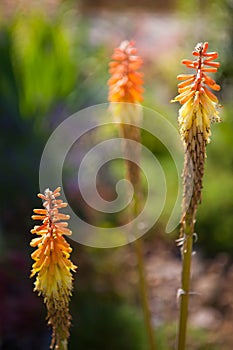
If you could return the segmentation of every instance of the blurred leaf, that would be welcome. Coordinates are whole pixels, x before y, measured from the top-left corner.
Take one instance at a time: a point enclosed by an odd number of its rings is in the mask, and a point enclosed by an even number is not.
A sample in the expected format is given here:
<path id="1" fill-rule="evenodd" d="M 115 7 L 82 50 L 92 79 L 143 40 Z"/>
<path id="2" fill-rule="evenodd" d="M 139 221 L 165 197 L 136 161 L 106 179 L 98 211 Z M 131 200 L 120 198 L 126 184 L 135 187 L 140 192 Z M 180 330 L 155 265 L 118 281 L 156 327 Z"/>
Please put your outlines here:
<path id="1" fill-rule="evenodd" d="M 39 112 L 40 114 L 45 112 L 53 105 L 55 101 L 69 93 L 74 86 L 77 74 L 75 59 L 73 52 L 74 40 L 73 36 L 69 27 L 61 15 L 56 14 L 55 17 L 50 18 L 43 12 L 30 12 L 27 14 L 16 14 L 14 21 L 8 28 L 12 42 L 12 59 L 17 80 L 20 97 L 20 106 L 21 112 L 24 117 L 32 116 Z"/>

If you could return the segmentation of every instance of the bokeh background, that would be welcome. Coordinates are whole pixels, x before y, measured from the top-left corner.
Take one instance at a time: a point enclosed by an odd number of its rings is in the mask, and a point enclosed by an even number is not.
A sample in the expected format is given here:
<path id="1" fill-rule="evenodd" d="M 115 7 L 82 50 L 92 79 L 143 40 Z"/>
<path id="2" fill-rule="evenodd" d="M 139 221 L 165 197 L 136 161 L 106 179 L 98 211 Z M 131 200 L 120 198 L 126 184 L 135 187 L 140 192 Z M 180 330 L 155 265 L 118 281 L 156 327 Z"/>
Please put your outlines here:
<path id="1" fill-rule="evenodd" d="M 154 109 L 175 123 L 179 106 L 168 103 L 177 94 L 176 75 L 185 71 L 180 62 L 182 58 L 191 58 L 191 52 L 198 41 L 208 41 L 210 51 L 218 51 L 221 67 L 215 77 L 223 89 L 217 94 L 223 107 L 220 111 L 223 123 L 213 126 L 212 141 L 208 148 L 203 194 L 203 203 L 199 209 L 196 227 L 198 237 L 193 265 L 193 290 L 197 293 L 192 296 L 188 349 L 203 350 L 230 350 L 233 346 L 233 214 L 233 120 L 232 89 L 233 71 L 232 59 L 233 43 L 233 28 L 232 24 L 233 4 L 231 0 L 180 1 L 122 0 L 111 2 L 105 0 L 91 1 L 61 1 L 57 0 L 27 1 L 2 0 L 0 6 L 0 98 L 1 108 L 0 147 L 1 151 L 0 194 L 0 349 L 25 350 L 47 350 L 50 342 L 50 334 L 45 321 L 46 311 L 42 301 L 33 291 L 33 281 L 29 279 L 31 265 L 30 230 L 34 224 L 30 218 L 33 208 L 42 206 L 36 195 L 39 191 L 38 173 L 41 154 L 48 138 L 56 127 L 71 114 L 91 105 L 107 102 L 108 63 L 114 49 L 124 39 L 135 39 L 139 54 L 144 59 L 145 91 L 143 105 Z M 133 245 L 107 250 L 90 248 L 72 242 L 74 262 L 79 265 L 71 306 L 73 324 L 71 329 L 70 350 L 96 350 L 101 349 L 148 350 L 139 298 L 137 270 Z M 178 229 L 171 235 L 163 234 L 168 214 L 165 210 L 161 219 L 143 239 L 151 309 L 158 350 L 174 349 L 178 312 L 176 293 L 180 285 L 181 261 L 179 251 L 175 244 Z M 153 151 L 168 171 L 173 166 L 164 146 L 149 135 L 143 134 L 143 143 Z M 102 194 L 111 197 L 114 188 L 107 176 L 102 185 Z M 72 196 L 73 206 L 87 218 L 93 215 Z M 174 191 L 171 179 L 169 191 Z"/>

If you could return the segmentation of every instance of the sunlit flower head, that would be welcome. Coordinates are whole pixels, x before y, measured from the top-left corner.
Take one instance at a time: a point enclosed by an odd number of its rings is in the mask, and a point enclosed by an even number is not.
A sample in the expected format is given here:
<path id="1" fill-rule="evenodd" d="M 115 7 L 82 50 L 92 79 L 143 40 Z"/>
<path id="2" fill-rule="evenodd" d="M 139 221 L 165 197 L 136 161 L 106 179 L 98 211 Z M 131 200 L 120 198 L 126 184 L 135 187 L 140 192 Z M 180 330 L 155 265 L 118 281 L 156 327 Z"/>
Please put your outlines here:
<path id="1" fill-rule="evenodd" d="M 109 64 L 111 77 L 108 82 L 109 88 L 109 94 L 108 98 L 110 102 L 123 102 L 134 103 L 141 102 L 143 99 L 142 95 L 143 89 L 142 87 L 143 83 L 143 74 L 137 70 L 139 70 L 143 62 L 141 58 L 137 54 L 137 50 L 134 41 L 123 41 L 118 48 L 116 48 L 112 56 L 112 60 Z"/>
<path id="2" fill-rule="evenodd" d="M 220 65 L 220 62 L 213 62 L 218 56 L 217 52 L 207 52 L 208 46 L 208 42 L 197 44 L 193 53 L 196 59 L 193 61 L 185 59 L 181 62 L 187 67 L 195 70 L 194 74 L 184 74 L 178 75 L 177 79 L 185 81 L 178 84 L 178 90 L 179 94 L 171 101 L 174 102 L 178 101 L 183 105 L 180 109 L 179 114 L 179 122 L 181 135 L 184 141 L 187 141 L 190 129 L 194 128 L 198 132 L 202 133 L 205 141 L 208 142 L 210 134 L 210 125 L 212 121 L 219 122 L 220 120 L 218 110 L 218 98 L 209 90 L 211 89 L 216 91 L 220 91 L 220 86 L 211 78 L 206 73 L 215 73 Z"/>
<path id="3" fill-rule="evenodd" d="M 32 267 L 31 277 L 37 274 L 34 290 L 44 297 L 44 301 L 47 307 L 48 313 L 48 322 L 52 327 L 53 331 L 51 349 L 66 349 L 67 340 L 69 336 L 69 329 L 71 317 L 69 313 L 69 301 L 72 290 L 72 276 L 71 271 L 76 271 L 76 266 L 70 260 L 70 254 L 72 250 L 70 246 L 65 239 L 63 235 L 71 235 L 72 232 L 67 228 L 69 216 L 58 212 L 68 205 L 61 200 L 56 198 L 60 196 L 60 187 L 53 191 L 46 189 L 44 194 L 37 194 L 43 201 L 44 209 L 34 209 L 35 215 L 31 216 L 33 220 L 42 220 L 42 225 L 34 227 L 31 231 L 32 234 L 37 234 L 39 237 L 32 239 L 30 246 L 38 248 L 31 255 L 35 262 Z"/>

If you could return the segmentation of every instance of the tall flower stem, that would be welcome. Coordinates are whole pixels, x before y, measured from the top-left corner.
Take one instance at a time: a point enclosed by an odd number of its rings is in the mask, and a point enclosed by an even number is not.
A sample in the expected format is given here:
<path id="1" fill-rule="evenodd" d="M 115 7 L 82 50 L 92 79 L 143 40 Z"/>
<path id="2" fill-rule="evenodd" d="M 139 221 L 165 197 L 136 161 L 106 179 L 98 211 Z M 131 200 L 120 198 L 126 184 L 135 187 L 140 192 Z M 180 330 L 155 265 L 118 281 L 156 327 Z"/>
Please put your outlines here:
<path id="1" fill-rule="evenodd" d="M 211 132 L 210 127 L 212 122 L 220 122 L 218 111 L 218 99 L 208 88 L 219 92 L 220 86 L 211 78 L 206 74 L 216 72 L 221 63 L 212 61 L 218 57 L 217 52 L 207 52 L 208 46 L 208 42 L 197 44 L 192 54 L 196 57 L 194 61 L 185 59 L 181 62 L 187 67 L 195 70 L 194 74 L 184 74 L 178 75 L 177 79 L 183 81 L 178 84 L 178 94 L 172 102 L 178 101 L 182 106 L 179 111 L 179 115 L 178 119 L 181 137 L 183 142 L 185 151 L 183 177 L 183 191 L 182 214 L 180 232 L 180 237 L 177 241 L 181 247 L 182 261 L 182 265 L 181 288 L 179 292 L 180 302 L 179 332 L 177 350 L 184 350 L 186 345 L 188 310 L 190 291 L 190 281 L 194 225 L 198 206 L 201 202 L 201 196 L 203 184 L 204 169 L 206 154 L 206 146 L 210 139 Z"/>
<path id="2" fill-rule="evenodd" d="M 143 247 L 143 243 L 141 237 L 134 242 L 137 259 L 138 270 L 139 282 L 140 294 L 143 311 L 145 326 L 147 334 L 148 342 L 150 350 L 156 350 L 155 340 L 154 335 L 152 320 L 149 303 L 148 296 L 148 288 L 146 278 L 146 271 L 144 262 Z M 133 212 L 134 216 L 140 215 L 141 207 L 141 199 L 140 201 L 141 193 L 141 188 L 140 175 L 139 180 L 137 185 L 135 189 L 134 202 Z"/>
<path id="3" fill-rule="evenodd" d="M 188 311 L 190 291 L 190 286 L 191 264 L 192 258 L 193 236 L 193 225 L 186 222 L 185 235 L 186 239 L 183 247 L 183 255 L 182 278 L 182 285 L 180 295 L 180 315 L 179 320 L 178 343 L 178 350 L 183 350 L 185 349 L 187 329 Z"/>
<path id="4" fill-rule="evenodd" d="M 122 147 L 125 158 L 125 177 L 134 187 L 134 198 L 128 214 L 128 221 L 132 221 L 134 217 L 138 216 L 141 210 L 141 184 L 140 171 L 134 162 L 140 160 L 141 148 L 141 142 L 140 123 L 142 118 L 140 104 L 143 99 L 142 93 L 143 75 L 139 70 L 143 62 L 141 58 L 137 55 L 137 50 L 133 41 L 124 41 L 113 51 L 112 60 L 109 64 L 109 70 L 111 77 L 108 82 L 109 88 L 109 95 L 110 109 L 114 119 L 118 124 L 118 128 L 119 134 L 122 139 Z M 156 350 L 149 306 L 143 251 L 142 240 L 138 238 L 137 226 L 132 228 L 134 237 L 136 237 L 135 248 L 138 264 L 139 283 L 142 306 L 150 350 Z"/>
<path id="5" fill-rule="evenodd" d="M 151 316 L 148 299 L 148 293 L 146 280 L 145 275 L 145 270 L 143 254 L 143 248 L 141 239 L 137 239 L 135 242 L 135 249 L 137 257 L 138 267 L 139 279 L 140 291 L 141 299 L 143 310 L 144 319 L 150 350 L 155 350 L 156 348 L 155 344 L 153 328 L 152 323 Z"/>
<path id="6" fill-rule="evenodd" d="M 146 278 L 146 272 L 144 260 L 143 247 L 143 243 L 141 238 L 137 238 L 134 243 L 137 260 L 138 273 L 141 304 L 142 305 L 144 321 L 148 340 L 149 350 L 156 350 L 152 320 L 149 303 L 148 296 L 148 288 Z M 140 214 L 141 208 L 141 199 L 142 193 L 139 169 L 135 168 L 133 164 L 126 162 L 126 171 L 125 177 L 135 186 L 134 191 L 133 205 L 131 211 L 129 214 L 130 218 L 135 217 Z M 120 129 L 122 131 L 119 136 L 124 137 L 128 136 L 130 139 L 133 135 L 137 139 L 138 145 L 134 151 L 140 156 L 140 145 L 141 139 L 139 133 L 135 132 L 135 128 L 127 127 L 122 130 L 122 126 Z M 127 140 L 124 140 L 123 151 L 125 155 L 129 154 L 129 147 L 127 147 Z M 138 228 L 134 228 L 134 235 L 137 236 L 137 232 L 135 232 Z M 127 134 L 126 136 L 124 130 L 128 130 Z"/>

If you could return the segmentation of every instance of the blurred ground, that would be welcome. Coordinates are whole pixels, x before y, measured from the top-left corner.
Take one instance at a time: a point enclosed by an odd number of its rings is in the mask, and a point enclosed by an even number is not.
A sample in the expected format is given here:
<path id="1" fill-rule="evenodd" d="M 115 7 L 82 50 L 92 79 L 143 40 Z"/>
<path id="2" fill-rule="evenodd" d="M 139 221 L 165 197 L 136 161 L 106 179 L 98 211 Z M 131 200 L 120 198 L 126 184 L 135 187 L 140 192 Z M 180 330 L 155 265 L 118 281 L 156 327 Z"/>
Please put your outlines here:
<path id="1" fill-rule="evenodd" d="M 97 336 L 91 325 L 96 316 L 99 320 L 99 325 L 94 325 L 104 332 L 104 324 L 103 317 L 109 317 L 114 319 L 114 313 L 110 317 L 106 311 L 102 310 L 103 314 L 98 314 L 98 304 L 102 299 L 103 305 L 120 305 L 119 300 L 125 300 L 132 307 L 137 306 L 137 312 L 141 315 L 138 288 L 137 264 L 133 245 L 107 251 L 100 251 L 92 248 L 84 249 L 77 245 L 73 245 L 74 249 L 73 256 L 74 263 L 79 263 L 79 270 L 75 278 L 75 288 L 73 298 L 77 301 L 72 303 L 73 326 L 71 330 L 71 342 L 74 337 L 79 343 L 79 349 L 91 349 L 81 332 L 90 323 L 89 341 Z M 232 258 L 227 254 L 218 254 L 214 260 L 204 259 L 200 253 L 196 243 L 197 252 L 193 258 L 192 279 L 192 293 L 190 307 L 190 315 L 188 349 L 218 349 L 231 350 L 233 341 L 233 300 L 232 296 L 233 274 L 233 265 Z M 44 322 L 45 312 L 40 298 L 31 293 L 31 282 L 27 277 L 28 270 L 26 266 L 25 256 L 12 252 L 12 257 L 8 256 L 8 265 L 1 264 L 1 294 L 0 303 L 1 317 L 2 345 L 1 349 L 47 349 L 49 342 L 49 336 Z M 177 292 L 180 286 L 181 262 L 178 250 L 173 241 L 169 241 L 160 236 L 155 238 L 144 241 L 146 267 L 148 282 L 150 303 L 155 331 L 161 344 L 161 349 L 169 350 L 174 349 L 178 314 L 178 305 Z M 92 320 L 85 321 L 85 314 L 89 308 L 89 296 L 92 300 Z M 109 332 L 113 338 L 118 336 L 111 328 Z M 102 340 L 102 348 L 107 350 L 107 344 Z M 130 334 L 127 339 L 130 345 Z M 131 326 L 126 322 L 125 326 Z M 34 340 L 39 336 L 38 341 Z M 83 295 L 88 294 L 88 298 Z"/>
<path id="2" fill-rule="evenodd" d="M 195 247 L 197 251 L 193 258 L 192 267 L 192 293 L 190 303 L 190 314 L 189 325 L 190 331 L 188 349 L 223 349 L 228 350 L 232 349 L 233 339 L 233 301 L 232 294 L 233 272 L 233 262 L 231 256 L 225 253 L 218 254 L 214 260 L 203 258 L 196 242 Z M 180 286 L 181 262 L 178 249 L 174 243 L 159 235 L 155 239 L 144 240 L 146 270 L 148 280 L 149 294 L 153 323 L 158 332 L 158 338 L 162 329 L 166 329 L 165 336 L 167 341 L 164 349 L 173 349 L 175 345 L 175 334 L 177 326 L 178 310 L 178 302 L 177 293 Z M 97 294 L 114 294 L 126 298 L 130 304 L 139 302 L 138 285 L 137 263 L 133 245 L 126 247 L 118 248 L 102 254 L 94 253 L 98 255 L 100 259 L 91 274 L 92 281 L 90 286 L 83 283 L 82 289 L 94 289 Z M 87 273 L 90 262 L 89 252 L 82 252 L 80 257 L 87 269 L 80 267 L 79 274 L 80 283 Z"/>

